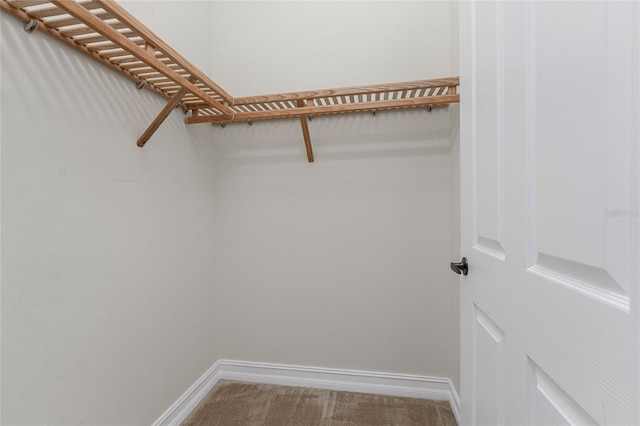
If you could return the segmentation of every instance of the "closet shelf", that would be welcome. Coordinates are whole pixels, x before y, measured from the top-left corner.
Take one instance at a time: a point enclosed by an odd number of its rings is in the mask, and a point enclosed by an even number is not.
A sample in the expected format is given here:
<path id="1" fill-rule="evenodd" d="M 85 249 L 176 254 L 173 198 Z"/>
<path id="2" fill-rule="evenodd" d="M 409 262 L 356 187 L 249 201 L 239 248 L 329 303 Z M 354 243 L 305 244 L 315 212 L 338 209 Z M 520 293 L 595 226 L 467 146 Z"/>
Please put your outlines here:
<path id="1" fill-rule="evenodd" d="M 236 98 L 230 108 L 235 114 L 232 121 L 239 121 L 294 117 L 309 115 L 334 114 L 379 110 L 424 107 L 460 102 L 456 89 L 459 84 L 459 77 L 447 78 L 365 86 L 288 93 Z M 228 119 L 218 113 L 209 110 L 205 105 L 190 105 L 191 109 L 201 108 L 198 113 L 187 119 L 187 123 L 224 122 Z"/>
<path id="2" fill-rule="evenodd" d="M 307 120 L 310 116 L 319 115 L 438 106 L 459 102 L 458 77 L 368 86 L 275 94 L 271 95 L 234 98 L 113 0 L 0 0 L 1 9 L 22 21 L 27 32 L 38 30 L 96 60 L 135 82 L 138 88 L 147 88 L 168 99 L 168 103 L 136 142 L 141 148 L 175 107 L 181 106 L 184 111 L 192 113 L 186 120 L 186 124 L 205 123 L 222 124 L 295 117 L 300 119 L 309 162 L 314 162 Z"/>

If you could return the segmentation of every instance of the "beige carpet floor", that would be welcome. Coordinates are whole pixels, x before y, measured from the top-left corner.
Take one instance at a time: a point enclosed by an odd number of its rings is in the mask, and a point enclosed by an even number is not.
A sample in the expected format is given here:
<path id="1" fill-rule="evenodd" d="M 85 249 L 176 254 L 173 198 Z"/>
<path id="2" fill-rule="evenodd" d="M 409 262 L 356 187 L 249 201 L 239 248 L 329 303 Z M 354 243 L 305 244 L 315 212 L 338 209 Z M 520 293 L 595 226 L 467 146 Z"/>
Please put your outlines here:
<path id="1" fill-rule="evenodd" d="M 418 425 L 455 426 L 456 422 L 448 402 L 357 393 L 227 381 L 222 380 L 218 383 L 182 424 L 184 426 L 209 425 L 232 426 L 338 426 L 355 425 L 370 426 L 394 425 L 409 426 Z"/>

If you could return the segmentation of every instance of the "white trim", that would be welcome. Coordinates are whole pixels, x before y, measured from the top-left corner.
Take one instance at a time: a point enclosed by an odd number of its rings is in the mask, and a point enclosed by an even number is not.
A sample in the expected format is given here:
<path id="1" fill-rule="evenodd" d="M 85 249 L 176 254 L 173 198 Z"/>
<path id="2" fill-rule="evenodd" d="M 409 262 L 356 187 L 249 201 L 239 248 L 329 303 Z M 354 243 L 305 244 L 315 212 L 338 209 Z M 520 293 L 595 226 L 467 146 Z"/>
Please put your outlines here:
<path id="1" fill-rule="evenodd" d="M 304 387 L 385 395 L 449 401 L 457 421 L 460 417 L 460 400 L 451 380 L 447 378 L 340 369 L 227 360 L 219 360 L 199 379 L 155 422 L 153 426 L 179 425 L 207 394 L 220 379 L 267 384 Z"/>
<path id="2" fill-rule="evenodd" d="M 153 426 L 161 426 L 178 425 L 182 423 L 215 385 L 219 380 L 217 373 L 219 366 L 219 360 L 203 374 L 184 394 L 179 397 L 177 401 L 168 408 L 153 424 Z"/>
<path id="3" fill-rule="evenodd" d="M 454 385 L 450 378 L 448 379 L 449 383 L 449 398 L 448 400 L 450 404 L 452 410 L 457 423 L 460 424 L 461 406 L 460 398 Z"/>

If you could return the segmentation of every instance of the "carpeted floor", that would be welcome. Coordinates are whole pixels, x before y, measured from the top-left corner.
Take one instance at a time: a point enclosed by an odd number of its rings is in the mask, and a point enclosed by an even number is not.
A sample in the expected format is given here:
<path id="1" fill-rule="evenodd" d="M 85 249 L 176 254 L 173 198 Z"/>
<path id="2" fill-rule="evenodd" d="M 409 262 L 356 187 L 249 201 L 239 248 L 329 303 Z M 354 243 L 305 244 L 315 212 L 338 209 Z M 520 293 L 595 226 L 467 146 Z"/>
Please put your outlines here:
<path id="1" fill-rule="evenodd" d="M 357 393 L 227 381 L 221 380 L 182 424 L 184 426 L 206 425 L 227 426 L 339 426 L 373 426 L 392 425 L 411 426 L 416 425 L 455 426 L 456 422 L 448 402 Z"/>

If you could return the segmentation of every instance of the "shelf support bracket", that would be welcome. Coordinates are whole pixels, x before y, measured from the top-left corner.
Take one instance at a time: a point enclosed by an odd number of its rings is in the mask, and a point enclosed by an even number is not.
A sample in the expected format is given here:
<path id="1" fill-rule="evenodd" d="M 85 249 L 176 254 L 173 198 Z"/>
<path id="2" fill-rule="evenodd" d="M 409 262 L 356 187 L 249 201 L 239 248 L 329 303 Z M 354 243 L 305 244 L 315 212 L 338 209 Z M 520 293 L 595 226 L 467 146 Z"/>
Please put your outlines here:
<path id="1" fill-rule="evenodd" d="M 154 120 L 140 137 L 137 142 L 137 146 L 143 147 L 150 138 L 179 103 L 184 96 L 190 91 L 184 87 L 180 87 L 178 91 L 173 95 L 165 106 Z M 197 80 L 195 77 L 191 76 L 187 80 L 193 85 Z"/>
<path id="2" fill-rule="evenodd" d="M 300 119 L 306 150 L 309 164 L 314 162 L 314 156 L 310 136 L 307 118 L 306 115 L 301 115 Z M 298 107 L 304 107 L 305 105 L 304 100 L 298 100 L 297 103 Z M 314 102 L 310 99 L 306 101 L 306 107 L 311 107 Z"/>

